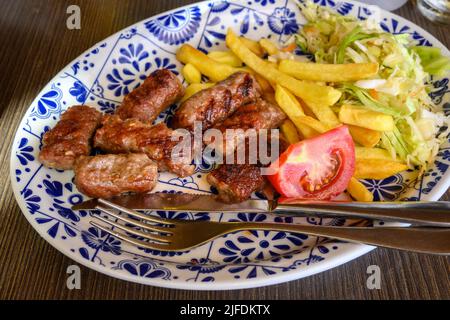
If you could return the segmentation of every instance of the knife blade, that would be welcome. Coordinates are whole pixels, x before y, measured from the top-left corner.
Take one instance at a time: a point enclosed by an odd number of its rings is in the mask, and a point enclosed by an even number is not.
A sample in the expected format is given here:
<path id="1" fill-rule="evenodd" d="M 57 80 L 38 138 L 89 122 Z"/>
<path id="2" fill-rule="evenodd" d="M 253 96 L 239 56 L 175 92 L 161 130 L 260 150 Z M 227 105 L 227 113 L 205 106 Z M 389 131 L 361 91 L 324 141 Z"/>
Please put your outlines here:
<path id="1" fill-rule="evenodd" d="M 263 200 L 251 199 L 241 203 L 231 204 L 220 202 L 214 195 L 186 194 L 150 193 L 152 194 L 131 194 L 118 196 L 107 200 L 111 202 L 126 208 L 138 210 L 154 210 L 175 211 L 198 212 L 250 212 L 267 212 L 271 211 L 273 202 L 269 200 Z M 73 206 L 71 210 L 95 210 L 98 204 L 98 199 L 92 199 Z"/>
<path id="2" fill-rule="evenodd" d="M 165 193 L 154 193 L 150 194 L 131 194 L 118 196 L 108 200 L 113 203 L 126 208 L 138 210 L 197 212 L 222 213 L 273 213 L 291 216 L 345 217 L 402 222 L 418 225 L 427 225 L 439 227 L 450 227 L 450 202 L 440 201 L 381 202 L 324 201 L 293 199 L 263 200 L 251 199 L 240 203 L 230 204 L 221 202 L 213 195 L 188 194 L 184 193 L 171 194 Z M 73 206 L 71 210 L 93 210 L 98 208 L 99 204 L 98 199 L 92 199 Z"/>

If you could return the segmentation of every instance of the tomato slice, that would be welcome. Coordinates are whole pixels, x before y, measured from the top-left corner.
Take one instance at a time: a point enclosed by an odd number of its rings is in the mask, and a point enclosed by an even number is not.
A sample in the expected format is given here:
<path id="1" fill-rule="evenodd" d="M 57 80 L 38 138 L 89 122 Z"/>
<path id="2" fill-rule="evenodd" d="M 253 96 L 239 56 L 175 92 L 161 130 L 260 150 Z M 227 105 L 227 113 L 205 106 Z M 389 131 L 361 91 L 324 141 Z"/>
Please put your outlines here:
<path id="1" fill-rule="evenodd" d="M 343 125 L 316 137 L 299 142 L 290 146 L 270 167 L 272 174 L 268 176 L 269 181 L 282 196 L 291 198 L 327 200 L 342 193 L 347 187 L 350 180 L 354 173 L 355 165 L 355 151 L 353 141 L 347 126 Z"/>

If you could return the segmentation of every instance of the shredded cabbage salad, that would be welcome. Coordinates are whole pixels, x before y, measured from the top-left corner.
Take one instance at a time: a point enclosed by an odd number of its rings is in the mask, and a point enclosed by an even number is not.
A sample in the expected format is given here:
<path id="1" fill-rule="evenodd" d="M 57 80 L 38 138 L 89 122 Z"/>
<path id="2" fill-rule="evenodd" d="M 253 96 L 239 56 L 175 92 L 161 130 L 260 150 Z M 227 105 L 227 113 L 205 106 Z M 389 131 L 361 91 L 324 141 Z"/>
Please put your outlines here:
<path id="1" fill-rule="evenodd" d="M 299 5 L 308 22 L 294 39 L 302 51 L 314 55 L 316 63 L 358 63 L 375 62 L 379 64 L 379 72 L 375 77 L 350 83 L 332 84 L 343 92 L 340 103 L 349 103 L 362 105 L 366 108 L 393 116 L 396 124 L 393 131 L 383 133 L 378 147 L 387 149 L 394 159 L 398 158 L 406 162 L 410 167 L 419 166 L 423 172 L 429 163 L 431 163 L 438 152 L 440 144 L 444 142 L 450 132 L 450 118 L 438 111 L 428 94 L 430 89 L 430 75 L 443 76 L 450 71 L 450 59 L 442 56 L 438 48 L 415 46 L 408 33 L 394 35 L 383 31 L 377 21 L 371 20 L 360 21 L 355 18 L 340 15 L 310 2 Z"/>

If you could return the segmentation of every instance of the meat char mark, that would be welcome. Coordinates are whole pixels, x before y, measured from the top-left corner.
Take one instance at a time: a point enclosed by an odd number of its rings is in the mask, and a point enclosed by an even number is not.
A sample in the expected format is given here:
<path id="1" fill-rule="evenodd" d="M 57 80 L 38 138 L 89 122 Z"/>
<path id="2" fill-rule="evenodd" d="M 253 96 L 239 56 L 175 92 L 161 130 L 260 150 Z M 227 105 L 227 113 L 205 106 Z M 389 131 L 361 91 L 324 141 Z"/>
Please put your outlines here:
<path id="1" fill-rule="evenodd" d="M 212 87 L 201 91 L 197 93 L 184 102 L 176 112 L 173 119 L 173 124 L 174 128 L 183 128 L 193 131 L 195 121 L 201 122 L 204 131 L 223 121 L 229 116 L 236 111 L 237 108 L 245 104 L 253 102 L 261 95 L 261 90 L 258 83 L 253 76 L 248 73 L 242 72 L 237 72 L 226 79 L 218 83 Z"/>
<path id="2" fill-rule="evenodd" d="M 218 190 L 218 200 L 228 203 L 238 203 L 247 200 L 253 192 L 259 191 L 263 189 L 266 182 L 265 178 L 261 174 L 261 168 L 255 165 L 241 164 L 243 165 L 229 165 L 225 164 L 215 169 L 207 175 L 207 181 Z"/>
<path id="3" fill-rule="evenodd" d="M 139 154 L 114 154 L 91 156 L 82 156 L 77 159 L 74 166 L 75 176 L 75 183 L 78 189 L 87 196 L 94 198 L 103 198 L 107 199 L 127 192 L 144 193 L 149 192 L 155 187 L 158 177 L 158 169 L 156 163 L 149 159 L 144 153 Z"/>
<path id="4" fill-rule="evenodd" d="M 128 94 L 124 99 L 122 104 L 117 110 L 116 114 L 120 116 L 121 119 L 135 118 L 143 122 L 151 123 L 157 118 L 159 114 L 172 104 L 173 104 L 184 95 L 184 88 L 182 84 L 175 74 L 166 69 L 161 69 L 155 71 L 137 88 Z"/>
<path id="5" fill-rule="evenodd" d="M 43 141 L 43 146 L 39 155 L 39 160 L 44 166 L 61 170 L 67 170 L 72 169 L 76 158 L 85 155 L 89 155 L 91 148 L 91 139 L 101 122 L 102 114 L 94 108 L 86 106 L 73 106 L 62 114 L 60 120 L 53 129 L 44 134 Z"/>
<path id="6" fill-rule="evenodd" d="M 172 141 L 172 135 L 174 131 L 170 129 L 163 123 L 152 126 L 153 125 L 143 123 L 136 119 L 121 120 L 119 116 L 114 115 L 112 116 L 105 116 L 102 127 L 96 133 L 94 140 L 94 146 L 108 153 L 124 153 L 128 152 L 139 153 L 145 153 L 151 159 L 157 162 L 160 171 L 169 171 L 174 173 L 181 177 L 190 176 L 194 171 L 194 167 L 189 163 L 172 159 L 172 151 L 179 141 Z M 180 158 L 187 155 L 179 154 Z"/>

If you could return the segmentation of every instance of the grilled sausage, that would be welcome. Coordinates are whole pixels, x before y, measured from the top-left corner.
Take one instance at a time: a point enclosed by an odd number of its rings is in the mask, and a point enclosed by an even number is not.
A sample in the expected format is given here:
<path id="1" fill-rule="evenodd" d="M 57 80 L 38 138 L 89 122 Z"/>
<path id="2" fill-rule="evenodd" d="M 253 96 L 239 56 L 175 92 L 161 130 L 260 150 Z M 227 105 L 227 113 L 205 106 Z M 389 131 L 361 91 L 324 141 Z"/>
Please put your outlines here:
<path id="1" fill-rule="evenodd" d="M 199 121 L 202 125 L 202 129 L 206 130 L 223 121 L 235 111 L 239 107 L 245 104 L 253 102 L 262 94 L 258 83 L 250 74 L 243 72 L 237 72 L 221 82 L 210 88 L 201 91 L 191 97 L 182 104 L 175 114 L 173 120 L 173 128 L 184 128 L 192 131 L 194 128 L 194 122 Z"/>
<path id="2" fill-rule="evenodd" d="M 91 148 L 90 143 L 95 131 L 101 123 L 101 113 L 92 107 L 84 106 L 73 106 L 63 113 L 60 120 L 53 129 L 44 134 L 43 141 L 43 146 L 39 155 L 39 160 L 44 166 L 61 170 L 67 170 L 72 169 L 76 158 L 83 155 L 89 155 Z"/>
<path id="3" fill-rule="evenodd" d="M 116 114 L 120 116 L 121 119 L 135 118 L 143 122 L 152 123 L 158 116 L 164 110 L 183 96 L 184 92 L 184 88 L 182 84 L 175 74 L 166 69 L 155 70 L 143 83 L 143 84 L 134 90 L 125 97 L 122 104 L 117 110 Z"/>
<path id="4" fill-rule="evenodd" d="M 158 177 L 158 171 L 156 163 L 149 159 L 146 155 L 142 154 L 114 154 L 91 156 L 82 156 L 77 159 L 74 166 L 75 176 L 75 183 L 79 191 L 90 197 L 97 198 L 110 198 L 114 196 L 129 192 L 144 193 L 151 191 L 156 185 Z"/>
<path id="5" fill-rule="evenodd" d="M 153 126 L 143 123 L 136 119 L 121 120 L 117 115 L 113 116 L 105 116 L 102 127 L 97 131 L 94 140 L 94 146 L 108 153 L 124 153 L 128 152 L 141 153 L 145 153 L 151 159 L 157 162 L 160 171 L 170 171 L 182 177 L 190 175 L 194 173 L 194 167 L 189 163 L 172 159 L 172 151 L 179 141 L 172 141 L 173 130 L 169 129 L 163 122 Z M 179 154 L 180 158 L 188 155 Z"/>

